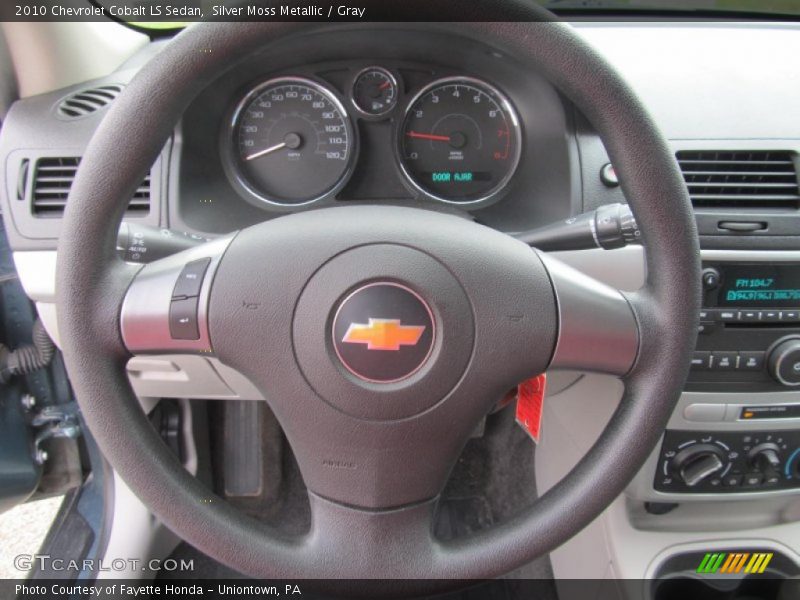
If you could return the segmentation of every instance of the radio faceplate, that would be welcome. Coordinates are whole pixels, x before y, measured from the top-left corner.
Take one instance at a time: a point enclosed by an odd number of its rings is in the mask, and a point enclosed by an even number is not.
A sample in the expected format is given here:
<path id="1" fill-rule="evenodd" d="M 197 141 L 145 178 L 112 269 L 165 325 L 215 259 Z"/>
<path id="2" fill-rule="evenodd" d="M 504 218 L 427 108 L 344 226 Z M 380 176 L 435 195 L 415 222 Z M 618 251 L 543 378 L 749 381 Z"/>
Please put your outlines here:
<path id="1" fill-rule="evenodd" d="M 800 263 L 752 263 L 704 262 L 703 279 L 704 295 L 697 346 L 692 361 L 692 370 L 685 389 L 692 391 L 726 391 L 749 392 L 789 390 L 800 384 Z"/>

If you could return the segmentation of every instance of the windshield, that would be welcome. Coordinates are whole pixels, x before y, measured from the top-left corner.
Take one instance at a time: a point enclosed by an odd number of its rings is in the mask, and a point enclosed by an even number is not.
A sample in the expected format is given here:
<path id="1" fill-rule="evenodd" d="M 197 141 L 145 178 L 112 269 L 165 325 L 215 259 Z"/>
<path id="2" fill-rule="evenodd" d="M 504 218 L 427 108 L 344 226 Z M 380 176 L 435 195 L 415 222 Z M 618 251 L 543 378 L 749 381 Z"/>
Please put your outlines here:
<path id="1" fill-rule="evenodd" d="M 554 11 L 585 11 L 642 12 L 651 13 L 667 12 L 671 13 L 680 12 L 704 14 L 710 13 L 722 15 L 724 13 L 759 15 L 766 17 L 783 16 L 800 16 L 800 0 L 546 0 L 539 3 Z"/>

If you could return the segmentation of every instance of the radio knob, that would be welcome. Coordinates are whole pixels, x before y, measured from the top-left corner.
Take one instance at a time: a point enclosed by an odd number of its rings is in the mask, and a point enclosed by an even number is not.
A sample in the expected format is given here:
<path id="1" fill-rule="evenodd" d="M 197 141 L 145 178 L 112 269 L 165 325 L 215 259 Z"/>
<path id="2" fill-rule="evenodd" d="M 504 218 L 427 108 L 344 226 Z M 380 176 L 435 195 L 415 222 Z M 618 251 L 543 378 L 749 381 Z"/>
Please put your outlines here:
<path id="1" fill-rule="evenodd" d="M 800 338 L 786 338 L 777 342 L 770 353 L 767 362 L 769 371 L 773 378 L 784 385 L 792 387 L 800 386 Z"/>
<path id="2" fill-rule="evenodd" d="M 671 464 L 672 468 L 688 487 L 693 487 L 724 468 L 724 456 L 721 450 L 712 444 L 695 444 L 678 452 Z"/>
<path id="3" fill-rule="evenodd" d="M 708 291 L 715 289 L 719 286 L 721 280 L 721 276 L 718 270 L 714 268 L 710 267 L 704 269 L 702 273 L 702 281 L 704 289 Z"/>

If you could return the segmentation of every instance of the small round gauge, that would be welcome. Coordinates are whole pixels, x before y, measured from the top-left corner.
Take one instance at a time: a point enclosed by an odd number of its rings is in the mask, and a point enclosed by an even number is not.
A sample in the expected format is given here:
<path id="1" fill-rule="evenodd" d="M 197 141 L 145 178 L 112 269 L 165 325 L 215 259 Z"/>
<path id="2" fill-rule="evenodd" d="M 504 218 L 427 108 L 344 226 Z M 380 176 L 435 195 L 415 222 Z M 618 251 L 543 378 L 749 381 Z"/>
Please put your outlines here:
<path id="1" fill-rule="evenodd" d="M 258 86 L 241 101 L 234 113 L 232 124 L 233 174 L 238 183 L 258 199 L 271 204 L 295 206 L 315 201 L 338 191 L 344 184 L 351 170 L 354 152 L 354 136 L 351 122 L 341 102 L 328 90 L 313 81 L 297 77 L 284 77 L 270 80 Z"/>
<path id="2" fill-rule="evenodd" d="M 503 189 L 516 171 L 521 156 L 521 130 L 517 116 L 510 102 L 496 89 L 484 82 L 467 77 L 451 77 L 433 82 L 418 93 L 410 103 L 399 136 L 399 158 L 402 169 L 415 187 L 427 195 L 442 201 L 460 204 L 477 203 L 495 198 Z"/>
<path id="3" fill-rule="evenodd" d="M 358 74 L 355 79 L 353 87 L 353 101 L 355 105 L 361 112 L 371 116 L 378 116 L 386 114 L 393 109 L 396 104 L 398 95 L 398 87 L 394 76 L 386 69 L 379 67 L 369 67 Z"/>

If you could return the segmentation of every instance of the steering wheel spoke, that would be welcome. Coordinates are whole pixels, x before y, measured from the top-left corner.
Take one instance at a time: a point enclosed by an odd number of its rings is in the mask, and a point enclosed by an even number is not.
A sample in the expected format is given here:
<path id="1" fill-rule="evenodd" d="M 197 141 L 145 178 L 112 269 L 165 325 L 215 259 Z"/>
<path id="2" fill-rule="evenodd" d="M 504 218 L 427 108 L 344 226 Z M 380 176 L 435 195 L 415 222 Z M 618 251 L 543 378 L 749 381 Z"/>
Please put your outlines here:
<path id="1" fill-rule="evenodd" d="M 401 578 L 420 578 L 420 568 L 425 569 L 427 577 L 437 577 L 436 560 L 437 543 L 433 535 L 433 523 L 436 507 L 436 500 L 430 500 L 389 510 L 371 511 L 335 503 L 314 494 L 310 494 L 312 525 L 306 541 L 310 554 L 323 573 L 332 579 L 356 579 L 366 572 L 380 573 L 387 586 L 397 592 L 398 582 L 390 580 Z M 402 532 L 402 539 L 397 539 L 398 532 Z"/>
<path id="2" fill-rule="evenodd" d="M 548 271 L 556 295 L 559 317 L 559 332 L 555 350 L 549 368 L 578 370 L 609 374 L 622 377 L 629 373 L 634 365 L 639 349 L 640 330 L 633 307 L 621 292 L 601 282 L 578 271 L 553 257 L 542 254 L 542 259 Z"/>
<path id="3" fill-rule="evenodd" d="M 190 353 L 213 354 L 207 319 L 210 294 L 213 278 L 222 256 L 233 237 L 227 236 L 147 264 L 137 273 L 127 290 L 121 307 L 120 324 L 123 341 L 128 351 L 135 355 L 153 354 Z"/>

